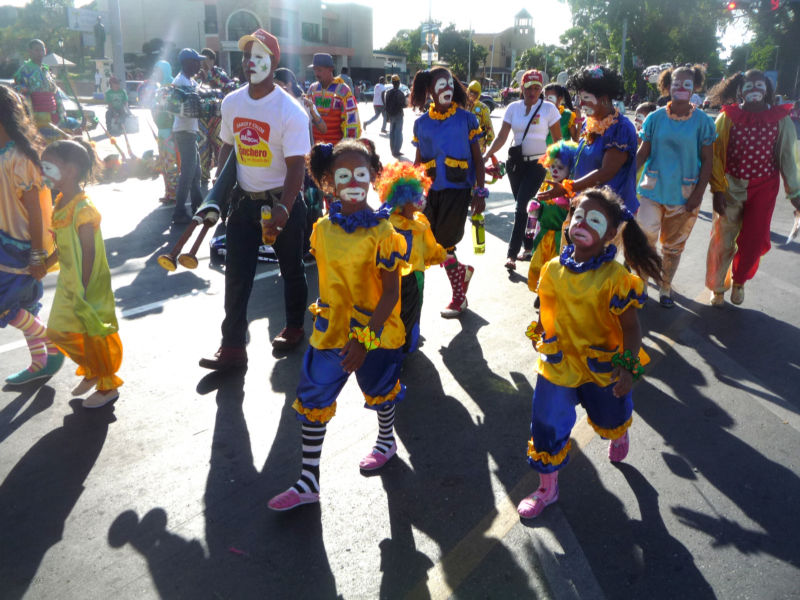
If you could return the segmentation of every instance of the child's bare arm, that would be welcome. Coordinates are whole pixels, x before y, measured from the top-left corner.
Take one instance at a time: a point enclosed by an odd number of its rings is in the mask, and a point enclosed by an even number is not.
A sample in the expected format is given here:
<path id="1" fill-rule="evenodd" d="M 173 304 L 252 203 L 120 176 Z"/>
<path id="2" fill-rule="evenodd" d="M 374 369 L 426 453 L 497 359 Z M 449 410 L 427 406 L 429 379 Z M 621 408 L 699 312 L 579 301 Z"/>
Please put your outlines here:
<path id="1" fill-rule="evenodd" d="M 84 291 L 88 288 L 95 258 L 94 233 L 94 228 L 91 222 L 78 226 L 78 235 L 81 247 L 82 255 L 82 282 Z"/>

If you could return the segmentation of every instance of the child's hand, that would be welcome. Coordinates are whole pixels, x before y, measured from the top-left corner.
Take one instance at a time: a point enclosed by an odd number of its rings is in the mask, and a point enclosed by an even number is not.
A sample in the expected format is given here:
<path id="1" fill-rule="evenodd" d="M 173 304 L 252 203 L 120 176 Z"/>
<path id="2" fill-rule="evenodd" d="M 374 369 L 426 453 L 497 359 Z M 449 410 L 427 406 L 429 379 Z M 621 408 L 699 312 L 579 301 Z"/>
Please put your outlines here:
<path id="1" fill-rule="evenodd" d="M 47 273 L 47 269 L 44 263 L 31 265 L 30 264 L 29 269 L 30 275 L 37 280 L 43 279 Z"/>
<path id="2" fill-rule="evenodd" d="M 348 373 L 354 372 L 360 368 L 364 362 L 366 356 L 367 350 L 361 343 L 354 339 L 350 339 L 339 354 L 343 357 L 341 364 L 342 368 Z"/>
<path id="3" fill-rule="evenodd" d="M 613 389 L 613 393 L 615 397 L 620 398 L 626 395 L 631 391 L 633 382 L 633 376 L 631 372 L 620 367 L 616 367 L 612 373 L 612 379 L 616 379 L 618 380 Z"/>
<path id="4" fill-rule="evenodd" d="M 724 192 L 713 192 L 713 211 L 724 217 L 727 206 L 726 198 Z"/>

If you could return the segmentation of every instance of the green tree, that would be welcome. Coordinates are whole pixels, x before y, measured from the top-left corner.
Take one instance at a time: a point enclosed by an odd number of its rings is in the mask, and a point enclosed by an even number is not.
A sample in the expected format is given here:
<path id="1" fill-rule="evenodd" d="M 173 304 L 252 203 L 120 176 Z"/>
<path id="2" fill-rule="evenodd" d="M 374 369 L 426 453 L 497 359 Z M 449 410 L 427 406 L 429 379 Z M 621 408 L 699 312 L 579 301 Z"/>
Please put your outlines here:
<path id="1" fill-rule="evenodd" d="M 486 48 L 475 43 L 470 37 L 469 31 L 457 31 L 454 24 L 450 24 L 440 32 L 438 49 L 439 61 L 447 63 L 459 79 L 468 81 L 470 77 L 468 62 L 471 58 L 471 69 L 473 74 L 479 65 L 483 62 L 488 54 Z M 470 44 L 472 49 L 470 55 Z"/>
<path id="2" fill-rule="evenodd" d="M 568 54 L 566 50 L 560 46 L 550 45 L 536 45 L 522 52 L 514 67 L 514 73 L 521 70 L 536 69 L 551 74 L 556 74 L 565 68 L 565 60 Z M 551 79 L 556 78 L 551 75 Z"/>

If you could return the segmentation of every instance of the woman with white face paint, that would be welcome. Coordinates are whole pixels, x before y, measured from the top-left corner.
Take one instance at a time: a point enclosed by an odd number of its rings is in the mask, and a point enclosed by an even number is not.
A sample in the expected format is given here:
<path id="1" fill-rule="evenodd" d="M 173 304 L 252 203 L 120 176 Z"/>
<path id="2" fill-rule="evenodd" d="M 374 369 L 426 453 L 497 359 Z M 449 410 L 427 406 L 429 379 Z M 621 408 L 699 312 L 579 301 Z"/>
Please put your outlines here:
<path id="1" fill-rule="evenodd" d="M 574 107 L 568 90 L 557 83 L 551 83 L 544 87 L 543 94 L 546 100 L 556 106 L 561 114 L 560 125 L 563 140 L 570 141 L 568 140 L 578 141 L 579 131 L 576 112 Z M 548 132 L 547 141 L 548 146 L 553 143 L 552 137 Z"/>
<path id="2" fill-rule="evenodd" d="M 724 80 L 710 91 L 709 96 L 712 106 L 738 99 L 739 103 L 723 105 L 716 122 L 718 138 L 714 145 L 714 162 L 710 181 L 713 194 L 714 219 L 707 258 L 706 286 L 712 291 L 711 304 L 718 307 L 724 304 L 724 292 L 732 285 L 731 302 L 738 305 L 744 301 L 744 284 L 756 274 L 761 257 L 770 249 L 770 224 L 782 177 L 788 199 L 796 210 L 800 210 L 800 181 L 796 159 L 796 132 L 790 117 L 791 105 L 774 105 L 774 92 L 770 80 L 760 71 L 752 70 Z"/>
<path id="3" fill-rule="evenodd" d="M 418 71 L 413 81 L 410 102 L 412 107 L 424 112 L 414 123 L 413 145 L 417 148 L 414 164 L 423 167 L 433 183 L 428 193 L 425 215 L 428 219 L 436 240 L 448 251 L 448 258 L 443 264 L 452 288 L 452 299 L 440 313 L 443 318 L 456 318 L 467 308 L 466 292 L 475 268 L 458 262 L 455 251 L 456 244 L 463 238 L 465 222 L 471 207 L 473 215 L 483 213 L 488 192 L 484 186 L 484 163 L 481 157 L 479 141 L 483 133 L 475 114 L 465 109 L 467 95 L 463 85 L 445 67 L 437 67 L 431 70 Z M 426 110 L 426 103 L 430 96 L 433 101 Z"/>
<path id="4" fill-rule="evenodd" d="M 638 209 L 635 178 L 636 172 L 635 156 L 637 148 L 636 132 L 633 123 L 613 107 L 612 100 L 623 98 L 624 90 L 622 79 L 617 72 L 607 67 L 595 65 L 581 68 L 569 78 L 568 87 L 577 91 L 581 110 L 585 118 L 575 164 L 571 176 L 560 185 L 555 183 L 551 190 L 537 195 L 537 199 L 550 199 L 564 195 L 570 197 L 588 188 L 607 185 L 623 199 L 628 210 L 634 215 Z"/>
<path id="5" fill-rule="evenodd" d="M 527 221 L 527 207 L 529 202 L 539 190 L 547 171 L 538 161 L 546 154 L 548 134 L 556 142 L 562 138 L 560 123 L 561 115 L 555 105 L 546 100 L 542 94 L 544 75 L 536 69 L 525 71 L 521 78 L 521 83 L 523 98 L 510 104 L 506 110 L 498 137 L 484 156 L 487 160 L 503 147 L 510 133 L 513 133 L 513 144 L 510 148 L 506 165 L 512 191 L 516 201 L 514 225 L 509 242 L 505 267 L 510 271 L 516 270 L 516 260 L 530 260 L 533 251 L 531 239 L 526 238 L 524 234 Z"/>
<path id="6" fill-rule="evenodd" d="M 408 267 L 406 238 L 395 231 L 389 221 L 390 209 L 384 207 L 374 212 L 367 203 L 367 196 L 381 164 L 372 144 L 362 140 L 344 140 L 335 145 L 316 144 L 307 159 L 308 169 L 318 186 L 337 200 L 331 204 L 329 213 L 315 222 L 311 243 L 319 274 L 319 299 L 308 308 L 314 316 L 314 328 L 305 357 L 293 407 L 302 426 L 302 465 L 300 477 L 293 486 L 269 500 L 268 506 L 273 510 L 282 511 L 319 501 L 320 456 L 327 425 L 334 416 L 337 398 L 351 373 L 355 372 L 367 408 L 377 412 L 379 431 L 375 446 L 358 464 L 363 471 L 371 471 L 383 467 L 398 451 L 393 432 L 395 407 L 405 396 L 405 387 L 398 381 L 406 332 L 400 314 L 399 295 L 401 270 Z"/>
<path id="7" fill-rule="evenodd" d="M 637 190 L 640 202 L 637 220 L 654 247 L 660 239 L 664 274 L 660 291 L 660 304 L 667 308 L 675 307 L 671 294 L 671 284 L 687 241 L 699 213 L 699 208 L 711 173 L 713 158 L 712 145 L 716 137 L 713 120 L 689 102 L 695 89 L 702 87 L 705 72 L 699 67 L 679 67 L 668 71 L 661 78 L 661 83 L 669 88 L 671 99 L 666 106 L 648 115 L 643 124 L 640 136 L 642 142 L 637 153 L 637 166 L 644 169 Z"/>

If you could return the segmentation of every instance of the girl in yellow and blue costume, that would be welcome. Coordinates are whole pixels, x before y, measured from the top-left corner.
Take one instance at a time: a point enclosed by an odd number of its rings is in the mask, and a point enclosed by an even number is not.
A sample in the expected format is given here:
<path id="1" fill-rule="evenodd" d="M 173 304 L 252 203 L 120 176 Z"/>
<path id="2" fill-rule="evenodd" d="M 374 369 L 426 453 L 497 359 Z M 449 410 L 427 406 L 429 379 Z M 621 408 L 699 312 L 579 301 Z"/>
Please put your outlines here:
<path id="1" fill-rule="evenodd" d="M 538 322 L 531 323 L 527 333 L 539 353 L 536 369 L 538 374 L 532 402 L 531 436 L 527 452 L 529 464 L 540 474 L 540 487 L 518 505 L 518 512 L 524 518 L 533 518 L 558 499 L 558 471 L 568 463 L 569 437 L 576 420 L 576 405 L 581 404 L 587 413 L 589 423 L 602 437 L 610 439 L 609 458 L 614 462 L 624 460 L 629 448 L 628 432 L 633 408 L 631 389 L 633 381 L 641 376 L 647 357 L 641 349 L 641 332 L 635 308 L 641 308 L 646 299 L 645 282 L 615 259 L 617 250 L 611 243 L 621 225 L 625 259 L 640 275 L 660 281 L 661 260 L 620 198 L 609 187 L 588 189 L 574 202 L 568 235 L 571 242 L 560 255 L 543 266 L 539 283 L 540 313 Z"/>
<path id="2" fill-rule="evenodd" d="M 447 257 L 445 249 L 436 241 L 427 218 L 423 213 L 426 201 L 425 195 L 431 184 L 431 180 L 425 175 L 424 170 L 407 162 L 395 162 L 384 168 L 376 185 L 380 200 L 392 211 L 389 221 L 406 240 L 408 250 L 406 258 L 409 265 L 401 271 L 400 313 L 406 333 L 406 339 L 403 348 L 405 353 L 413 352 L 418 348 L 420 329 L 420 321 L 424 287 L 424 273 L 426 268 L 432 265 L 443 263 Z"/>
<path id="3" fill-rule="evenodd" d="M 329 214 L 316 221 L 311 237 L 311 251 L 315 256 L 319 274 L 319 298 L 309 309 L 314 315 L 314 328 L 304 360 L 294 408 L 302 425 L 302 471 L 299 479 L 292 487 L 271 499 L 268 504 L 271 509 L 281 511 L 319 501 L 319 461 L 327 423 L 335 414 L 337 397 L 353 371 L 365 398 L 365 407 L 377 411 L 380 431 L 374 447 L 360 463 L 361 470 L 369 471 L 381 468 L 397 451 L 393 431 L 395 406 L 405 396 L 405 387 L 399 381 L 405 335 L 399 307 L 400 272 L 405 267 L 408 250 L 405 238 L 396 232 L 389 222 L 389 208 L 372 211 L 366 201 L 369 188 L 381 166 L 372 145 L 353 140 L 343 140 L 336 145 L 316 144 L 308 156 L 308 169 L 320 189 L 339 199 L 331 205 Z"/>

